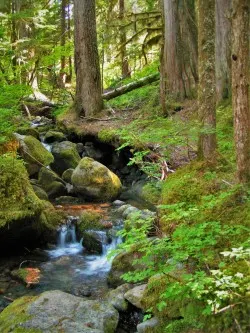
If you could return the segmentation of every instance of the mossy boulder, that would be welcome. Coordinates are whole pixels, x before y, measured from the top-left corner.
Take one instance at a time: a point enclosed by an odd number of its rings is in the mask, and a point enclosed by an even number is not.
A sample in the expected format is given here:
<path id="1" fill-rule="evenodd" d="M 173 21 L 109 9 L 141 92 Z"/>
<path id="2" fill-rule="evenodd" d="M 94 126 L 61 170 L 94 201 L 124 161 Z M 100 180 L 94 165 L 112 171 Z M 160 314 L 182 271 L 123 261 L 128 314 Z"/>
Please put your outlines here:
<path id="1" fill-rule="evenodd" d="M 119 316 L 118 312 L 108 303 L 91 300 L 87 300 L 59 291 L 49 291 L 38 296 L 28 297 L 23 297 L 15 301 L 0 313 L 0 331 L 3 333 L 11 332 L 30 333 L 40 333 L 44 332 L 51 333 L 93 332 L 98 333 L 114 333 L 118 324 Z"/>
<path id="2" fill-rule="evenodd" d="M 49 169 L 43 167 L 39 172 L 38 178 L 38 182 L 41 187 L 45 190 L 47 194 L 50 199 L 53 199 L 57 197 L 63 196 L 67 194 L 67 190 L 65 186 L 64 182 L 56 173 Z"/>
<path id="3" fill-rule="evenodd" d="M 93 230 L 89 230 L 84 232 L 83 231 L 82 237 L 83 241 L 83 245 L 86 251 L 90 253 L 94 253 L 101 254 L 103 253 L 103 243 L 104 239 L 103 235 L 99 232 Z"/>
<path id="4" fill-rule="evenodd" d="M 66 140 L 66 137 L 64 133 L 56 131 L 50 130 L 45 134 L 44 138 L 44 142 L 49 143 L 57 142 L 61 142 Z"/>
<path id="5" fill-rule="evenodd" d="M 18 129 L 17 132 L 18 133 L 22 135 L 29 135 L 34 137 L 39 140 L 40 135 L 38 131 L 34 128 L 28 127 L 29 128 L 23 127 L 22 127 Z"/>
<path id="6" fill-rule="evenodd" d="M 51 230 L 56 230 L 57 226 L 62 222 L 62 217 L 60 213 L 56 211 L 50 203 L 39 199 L 35 193 L 30 183 L 27 171 L 22 161 L 23 160 L 18 160 L 11 156 L 3 155 L 0 158 L 0 242 L 0 248 L 6 249 L 6 246 L 13 250 L 17 251 L 25 246 L 29 248 L 37 247 L 38 245 L 47 241 L 47 237 L 51 235 Z"/>
<path id="7" fill-rule="evenodd" d="M 140 253 L 135 248 L 133 251 L 125 252 L 123 252 L 119 254 L 114 258 L 112 262 L 112 266 L 107 278 L 108 284 L 112 287 L 117 287 L 123 284 L 124 284 L 124 280 L 122 279 L 122 275 L 126 273 L 135 271 L 137 269 L 141 267 L 138 265 L 133 265 L 133 262 L 140 257 Z"/>
<path id="8" fill-rule="evenodd" d="M 68 169 L 64 171 L 62 175 L 62 179 L 67 183 L 71 184 L 71 178 L 74 171 L 74 169 L 70 168 L 72 169 Z"/>
<path id="9" fill-rule="evenodd" d="M 118 311 L 122 311 L 123 312 L 127 311 L 128 307 L 128 302 L 125 298 L 124 296 L 126 292 L 127 292 L 131 289 L 131 285 L 127 283 L 120 286 L 115 289 L 110 291 L 107 296 L 107 301 L 113 305 Z"/>
<path id="10" fill-rule="evenodd" d="M 86 231 L 87 230 L 100 230 L 104 229 L 104 227 L 101 222 L 101 219 L 102 217 L 100 213 L 93 210 L 85 210 L 82 214 L 77 224 L 77 228 L 79 233 L 82 233 Z"/>
<path id="11" fill-rule="evenodd" d="M 75 144 L 69 141 L 64 141 L 53 144 L 52 149 L 52 153 L 54 157 L 54 163 L 51 164 L 51 168 L 56 172 L 61 175 L 62 175 L 64 171 L 71 168 L 75 169 L 80 161 L 80 157 Z"/>
<path id="12" fill-rule="evenodd" d="M 90 158 L 86 157 L 81 160 L 76 168 L 73 173 L 71 180 L 76 192 L 86 197 L 102 201 L 111 200 L 115 199 L 119 194 L 121 190 L 121 183 L 119 178 L 112 172 L 106 167 L 100 163 Z"/>
<path id="13" fill-rule="evenodd" d="M 54 181 L 47 187 L 47 191 L 49 199 L 54 199 L 61 196 L 67 195 L 68 192 L 67 191 L 66 187 L 62 183 L 58 181 Z"/>
<path id="14" fill-rule="evenodd" d="M 45 149 L 45 148 L 42 144 L 42 143 L 32 136 L 28 135 L 29 136 L 25 136 L 18 134 L 15 135 L 19 143 L 19 153 L 26 163 L 26 167 L 28 171 L 29 175 L 33 175 L 37 173 L 41 168 L 43 166 L 47 166 L 51 164 L 54 160 L 53 155 Z"/>
<path id="15" fill-rule="evenodd" d="M 49 200 L 47 193 L 39 186 L 35 185 L 32 185 L 34 191 L 36 195 L 37 195 L 39 199 L 44 200 Z"/>

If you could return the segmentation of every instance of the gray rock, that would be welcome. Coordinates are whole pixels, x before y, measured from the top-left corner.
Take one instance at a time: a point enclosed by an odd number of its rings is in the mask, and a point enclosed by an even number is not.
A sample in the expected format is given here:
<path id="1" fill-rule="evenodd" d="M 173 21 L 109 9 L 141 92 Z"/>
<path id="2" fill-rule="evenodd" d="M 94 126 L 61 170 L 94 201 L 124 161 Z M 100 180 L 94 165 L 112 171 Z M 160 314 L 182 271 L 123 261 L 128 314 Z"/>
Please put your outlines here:
<path id="1" fill-rule="evenodd" d="M 74 169 L 72 168 L 65 170 L 62 175 L 62 179 L 67 183 L 71 184 L 71 178 L 74 171 Z"/>
<path id="2" fill-rule="evenodd" d="M 113 206 L 118 207 L 125 205 L 125 202 L 120 200 L 115 200 L 112 204 Z"/>
<path id="3" fill-rule="evenodd" d="M 81 156 L 84 151 L 84 144 L 82 143 L 77 143 L 76 146 L 76 148 L 79 154 L 80 154 Z"/>
<path id="4" fill-rule="evenodd" d="M 155 317 L 152 318 L 144 322 L 137 325 L 137 332 L 140 333 L 150 333 L 154 332 L 154 331 L 159 325 L 159 320 Z"/>
<path id="5" fill-rule="evenodd" d="M 83 241 L 83 245 L 84 247 L 88 252 L 101 254 L 103 251 L 103 243 L 106 243 L 107 241 L 106 233 L 101 231 L 90 230 L 86 230 L 82 235 Z"/>
<path id="6" fill-rule="evenodd" d="M 54 198 L 62 196 L 67 194 L 67 190 L 62 179 L 54 172 L 51 170 L 44 167 L 39 171 L 38 179 L 39 185 L 45 190 L 48 195 L 48 197 L 53 199 Z"/>
<path id="7" fill-rule="evenodd" d="M 122 215 L 125 210 L 130 207 L 132 207 L 132 206 L 128 204 L 124 204 L 126 205 L 123 205 L 117 209 L 116 208 L 116 213 L 120 215 Z"/>
<path id="8" fill-rule="evenodd" d="M 128 218 L 133 214 L 138 213 L 138 214 L 142 212 L 137 208 L 132 206 L 129 207 L 125 210 L 124 211 L 122 214 L 123 218 Z"/>
<path id="9" fill-rule="evenodd" d="M 0 315 L 0 331 L 16 332 L 19 329 L 24 330 L 39 330 L 48 333 L 58 333 L 62 332 L 67 333 L 114 333 L 118 324 L 119 316 L 118 312 L 109 304 L 91 300 L 87 300 L 59 291 L 50 291 L 43 293 L 37 297 L 31 297 L 28 302 L 23 299 L 23 306 L 22 313 L 13 311 L 16 302 L 20 302 L 22 299 L 19 299 L 4 310 Z M 8 316 L 5 320 L 1 319 L 2 316 Z"/>
<path id="10" fill-rule="evenodd" d="M 54 157 L 54 163 L 51 164 L 51 168 L 56 172 L 61 175 L 65 170 L 72 168 L 75 169 L 78 164 L 80 160 L 80 157 L 76 148 L 76 144 L 73 143 L 69 141 L 64 141 L 57 143 L 53 144 L 52 149 L 51 151 Z"/>
<path id="11" fill-rule="evenodd" d="M 91 142 L 86 142 L 84 147 L 84 151 L 86 155 L 85 156 L 92 158 L 97 161 L 101 161 L 104 155 L 101 150 L 98 149 L 93 146 L 95 145 Z"/>
<path id="12" fill-rule="evenodd" d="M 111 171 L 107 167 L 96 161 L 90 158 L 86 157 L 81 160 L 76 168 L 73 173 L 71 179 L 73 185 L 77 193 L 89 198 L 94 199 L 105 201 L 106 200 L 111 200 L 115 198 L 119 195 L 121 188 L 121 183 L 119 178 Z"/>
<path id="13" fill-rule="evenodd" d="M 108 302 L 112 304 L 116 310 L 124 312 L 127 311 L 128 307 L 128 303 L 124 296 L 125 293 L 130 289 L 131 289 L 131 285 L 129 284 L 124 284 L 109 292 L 108 296 L 107 297 Z"/>
<path id="14" fill-rule="evenodd" d="M 127 300 L 136 307 L 140 309 L 144 309 L 143 308 L 141 304 L 141 301 L 143 297 L 143 294 L 146 288 L 147 284 L 143 284 L 135 287 L 131 289 L 127 292 L 126 292 L 124 296 L 126 300 Z"/>
<path id="15" fill-rule="evenodd" d="M 56 131 L 50 130 L 45 134 L 44 138 L 44 142 L 49 143 L 65 141 L 66 139 L 66 137 L 64 133 Z"/>

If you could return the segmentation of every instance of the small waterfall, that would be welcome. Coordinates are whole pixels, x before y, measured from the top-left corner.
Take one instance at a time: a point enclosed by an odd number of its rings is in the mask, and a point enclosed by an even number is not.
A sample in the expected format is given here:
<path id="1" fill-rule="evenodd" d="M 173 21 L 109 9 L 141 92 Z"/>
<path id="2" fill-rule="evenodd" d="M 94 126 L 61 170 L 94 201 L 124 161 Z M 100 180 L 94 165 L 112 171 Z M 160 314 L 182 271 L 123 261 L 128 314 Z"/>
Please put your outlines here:
<path id="1" fill-rule="evenodd" d="M 58 245 L 56 249 L 48 251 L 51 256 L 53 257 L 57 257 L 65 255 L 73 255 L 79 253 L 83 250 L 82 242 L 77 242 L 75 225 L 74 223 L 76 219 L 75 217 L 69 216 L 68 219 L 67 224 L 63 225 L 59 230 L 58 241 Z"/>

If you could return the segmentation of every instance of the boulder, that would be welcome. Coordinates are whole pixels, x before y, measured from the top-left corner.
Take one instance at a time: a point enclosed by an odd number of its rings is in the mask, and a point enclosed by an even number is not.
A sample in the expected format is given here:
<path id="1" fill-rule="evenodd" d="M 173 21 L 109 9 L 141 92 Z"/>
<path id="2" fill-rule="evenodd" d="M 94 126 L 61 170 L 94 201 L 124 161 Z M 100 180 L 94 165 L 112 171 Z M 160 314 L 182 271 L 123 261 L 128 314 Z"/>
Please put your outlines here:
<path id="1" fill-rule="evenodd" d="M 56 204 L 60 205 L 65 204 L 72 205 L 76 205 L 82 203 L 82 200 L 78 198 L 70 196 L 60 196 L 55 199 Z"/>
<path id="2" fill-rule="evenodd" d="M 75 169 L 78 164 L 80 160 L 80 157 L 75 144 L 69 141 L 61 141 L 63 142 L 58 142 L 54 143 L 52 147 L 52 151 L 51 151 L 54 157 L 54 163 L 51 164 L 51 168 L 56 172 L 61 175 L 66 170 L 71 168 Z"/>
<path id="3" fill-rule="evenodd" d="M 45 292 L 38 296 L 27 296 L 16 300 L 3 311 L 0 314 L 0 332 L 28 332 L 30 331 L 35 332 L 58 333 L 64 332 L 65 333 L 115 333 L 119 318 L 118 313 L 111 304 L 101 302 L 92 300 L 87 300 L 56 290 L 54 291 Z"/>
<path id="4" fill-rule="evenodd" d="M 36 185 L 32 185 L 34 191 L 38 198 L 42 200 L 49 200 L 48 197 L 47 193 L 40 187 Z"/>
<path id="5" fill-rule="evenodd" d="M 47 188 L 47 192 L 49 199 L 54 199 L 61 196 L 65 196 L 67 194 L 67 190 L 65 186 L 61 182 L 57 181 L 53 181 Z"/>
<path id="6" fill-rule="evenodd" d="M 17 134 L 18 133 L 22 135 L 29 135 L 34 137 L 39 140 L 40 135 L 38 131 L 36 129 L 28 127 L 29 128 L 22 127 L 24 128 L 20 128 L 17 130 Z"/>
<path id="7" fill-rule="evenodd" d="M 107 278 L 108 284 L 112 287 L 117 287 L 125 283 L 121 276 L 126 273 L 136 271 L 134 270 L 139 268 L 139 266 L 137 265 L 133 265 L 133 261 L 139 258 L 139 252 L 135 251 L 130 251 L 132 252 L 123 252 L 119 254 L 113 259 L 111 269 L 109 273 Z"/>
<path id="8" fill-rule="evenodd" d="M 52 199 L 58 197 L 63 196 L 67 194 L 67 190 L 65 186 L 64 182 L 56 173 L 49 169 L 43 167 L 39 172 L 38 179 L 39 184 L 46 192 L 49 198 Z"/>
<path id="9" fill-rule="evenodd" d="M 109 292 L 109 293 L 107 296 L 107 301 L 114 306 L 114 308 L 118 310 L 120 313 L 120 311 L 123 312 L 127 311 L 128 307 L 128 302 L 125 298 L 124 296 L 126 292 L 130 289 L 131 289 L 131 285 L 126 283 Z"/>
<path id="10" fill-rule="evenodd" d="M 67 183 L 71 184 L 71 178 L 74 171 L 74 169 L 70 168 L 72 169 L 68 169 L 64 171 L 62 175 L 62 179 Z"/>
<path id="11" fill-rule="evenodd" d="M 103 159 L 104 155 L 102 151 L 94 147 L 94 144 L 91 142 L 86 142 L 84 148 L 84 156 L 86 156 L 95 159 L 93 160 L 101 161 Z"/>
<path id="12" fill-rule="evenodd" d="M 87 230 L 89 231 L 85 231 L 82 235 L 83 242 L 83 246 L 86 250 L 87 252 L 94 253 L 102 254 L 103 252 L 103 243 L 105 243 L 107 238 L 105 232 L 96 231 L 92 230 Z"/>
<path id="13" fill-rule="evenodd" d="M 66 137 L 64 133 L 56 131 L 50 130 L 45 134 L 44 138 L 44 142 L 49 143 L 57 142 L 61 142 L 66 140 Z"/>
<path id="14" fill-rule="evenodd" d="M 84 151 L 84 144 L 82 143 L 77 143 L 76 146 L 77 152 L 78 150 L 79 156 L 80 154 L 81 156 Z"/>
<path id="15" fill-rule="evenodd" d="M 26 167 L 30 176 L 31 175 L 38 173 L 42 166 L 47 166 L 51 164 L 54 160 L 53 155 L 45 149 L 45 148 L 42 144 L 42 143 L 32 136 L 28 135 L 28 136 L 18 134 L 14 134 L 19 142 L 19 153 L 26 163 Z"/>
<path id="16" fill-rule="evenodd" d="M 126 204 L 125 203 L 125 202 L 120 200 L 116 200 L 111 204 L 116 207 L 120 207 Z"/>
<path id="17" fill-rule="evenodd" d="M 158 329 L 160 325 L 158 318 L 154 317 L 141 323 L 137 325 L 137 332 L 140 333 L 151 333 L 155 332 L 156 333 L 160 331 Z"/>
<path id="18" fill-rule="evenodd" d="M 127 300 L 136 307 L 140 309 L 143 309 L 143 307 L 141 303 L 143 296 L 145 289 L 146 291 L 147 284 L 143 284 L 135 287 L 126 292 L 124 296 L 126 300 Z"/>
<path id="19" fill-rule="evenodd" d="M 101 222 L 101 217 L 102 217 L 100 213 L 89 209 L 90 210 L 85 210 L 82 214 L 77 224 L 77 231 L 79 232 L 79 236 L 81 239 L 81 234 L 86 231 L 89 230 L 100 230 L 104 229 L 104 228 Z"/>
<path id="20" fill-rule="evenodd" d="M 80 162 L 74 171 L 71 179 L 74 187 L 77 192 L 89 198 L 103 201 L 115 199 L 119 194 L 121 190 L 121 183 L 119 178 L 105 166 L 98 162 L 90 158 L 84 157 Z"/>

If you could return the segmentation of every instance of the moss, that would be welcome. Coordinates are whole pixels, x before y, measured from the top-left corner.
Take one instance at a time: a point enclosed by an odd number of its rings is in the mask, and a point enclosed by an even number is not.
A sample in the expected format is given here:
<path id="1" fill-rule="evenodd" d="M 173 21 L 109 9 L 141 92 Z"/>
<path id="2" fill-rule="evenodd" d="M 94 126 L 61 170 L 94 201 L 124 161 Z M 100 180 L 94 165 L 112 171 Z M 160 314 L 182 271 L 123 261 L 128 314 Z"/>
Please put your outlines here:
<path id="1" fill-rule="evenodd" d="M 26 310 L 31 302 L 36 300 L 38 298 L 36 297 L 30 297 L 26 296 L 18 299 L 11 304 L 0 313 L 0 329 L 1 333 L 15 332 L 16 333 L 42 333 L 42 331 L 38 329 L 23 327 L 19 324 L 24 323 L 32 318 L 32 316 L 28 314 Z"/>
<path id="2" fill-rule="evenodd" d="M 32 156 L 29 156 L 25 155 L 25 160 L 28 162 L 34 163 L 37 161 L 46 166 L 47 166 L 54 161 L 53 155 L 48 151 L 46 149 L 37 139 L 32 136 L 27 135 L 29 136 L 25 136 L 24 141 L 25 144 L 28 148 L 29 154 Z"/>
<path id="3" fill-rule="evenodd" d="M 99 162 L 95 161 L 91 158 L 85 157 L 80 162 L 74 172 L 72 176 L 72 183 L 78 191 L 84 195 L 95 198 L 101 200 L 111 200 L 115 198 L 120 192 L 121 188 L 121 184 L 120 179 L 116 175 L 103 165 Z"/>
<path id="4" fill-rule="evenodd" d="M 42 201 L 38 198 L 34 192 L 32 187 L 29 181 L 29 177 L 22 161 L 15 158 L 9 155 L 2 155 L 0 158 L 0 228 L 14 220 L 19 220 L 36 216 L 38 214 L 42 211 L 43 206 Z"/>
<path id="5" fill-rule="evenodd" d="M 150 182 L 143 186 L 141 195 L 144 200 L 151 203 L 155 205 L 158 204 L 159 201 L 161 196 L 161 190 L 162 184 L 158 182 Z"/>
<path id="6" fill-rule="evenodd" d="M 92 210 L 87 210 L 83 212 L 77 225 L 80 232 L 83 232 L 87 230 L 100 230 L 104 229 L 104 227 L 101 222 L 101 214 Z"/>
<path id="7" fill-rule="evenodd" d="M 55 210 L 52 204 L 48 202 L 44 201 L 43 202 L 43 209 L 41 214 L 36 225 L 37 229 L 38 227 L 42 232 L 44 229 L 51 230 L 56 230 L 59 225 L 66 219 L 66 215 L 65 213 L 61 211 Z"/>
<path id="8" fill-rule="evenodd" d="M 48 196 L 46 192 L 41 188 L 39 186 L 33 185 L 32 186 L 34 191 L 38 198 L 42 200 L 48 200 Z"/>
<path id="9" fill-rule="evenodd" d="M 57 141 L 57 142 L 64 141 L 66 138 L 64 133 L 52 130 L 49 130 L 45 135 L 44 140 L 46 141 L 44 142 L 51 143 Z"/>
<path id="10" fill-rule="evenodd" d="M 102 142 L 107 143 L 111 143 L 117 140 L 117 138 L 116 131 L 113 129 L 103 129 L 98 132 L 98 139 Z"/>
<path id="11" fill-rule="evenodd" d="M 18 129 L 17 132 L 18 133 L 22 135 L 29 135 L 34 137 L 39 140 L 39 132 L 34 128 L 26 127 L 22 127 Z"/>
<path id="12" fill-rule="evenodd" d="M 75 169 L 81 159 L 74 143 L 68 141 L 64 141 L 59 143 L 55 143 L 52 148 L 52 152 L 54 157 L 54 163 L 50 164 L 53 170 L 61 175 L 65 170 L 72 168 Z"/>

